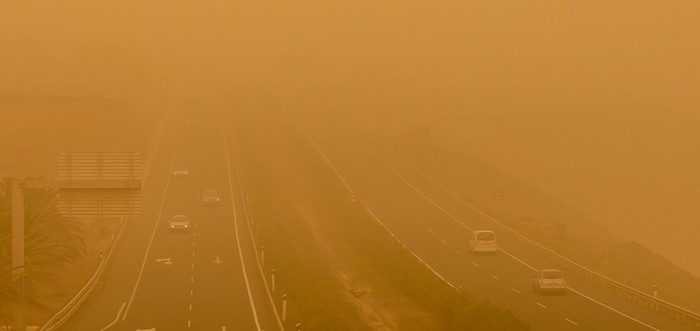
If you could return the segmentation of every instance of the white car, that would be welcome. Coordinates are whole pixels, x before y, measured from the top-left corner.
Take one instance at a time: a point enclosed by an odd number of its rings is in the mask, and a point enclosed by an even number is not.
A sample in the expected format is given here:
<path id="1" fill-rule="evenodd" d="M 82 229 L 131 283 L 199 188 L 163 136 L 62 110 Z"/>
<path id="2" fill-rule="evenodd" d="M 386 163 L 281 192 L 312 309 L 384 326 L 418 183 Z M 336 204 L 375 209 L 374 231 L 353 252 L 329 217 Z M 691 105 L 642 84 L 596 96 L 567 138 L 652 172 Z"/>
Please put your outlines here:
<path id="1" fill-rule="evenodd" d="M 174 232 L 177 231 L 189 231 L 191 228 L 191 222 L 189 218 L 185 215 L 174 215 L 170 218 L 169 223 L 169 227 L 170 231 Z"/>
<path id="2" fill-rule="evenodd" d="M 567 289 L 566 281 L 564 280 L 563 275 L 561 271 L 557 269 L 543 269 L 538 272 L 538 274 L 533 278 L 532 289 L 534 293 L 555 292 L 565 294 Z"/>
<path id="3" fill-rule="evenodd" d="M 469 248 L 471 253 L 494 253 L 498 252 L 498 248 L 494 231 L 484 230 L 474 231 L 473 238 L 469 242 Z"/>

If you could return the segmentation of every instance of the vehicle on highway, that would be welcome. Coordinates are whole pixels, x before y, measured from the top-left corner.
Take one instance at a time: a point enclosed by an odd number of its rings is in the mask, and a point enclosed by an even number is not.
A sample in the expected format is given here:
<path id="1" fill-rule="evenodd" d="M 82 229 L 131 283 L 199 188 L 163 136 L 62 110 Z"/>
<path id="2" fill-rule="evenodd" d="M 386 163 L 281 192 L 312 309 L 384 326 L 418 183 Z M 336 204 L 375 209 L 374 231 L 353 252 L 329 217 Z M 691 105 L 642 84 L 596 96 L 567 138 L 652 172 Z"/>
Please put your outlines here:
<path id="1" fill-rule="evenodd" d="M 471 238 L 469 242 L 469 246 L 470 252 L 475 254 L 482 253 L 498 253 L 498 248 L 495 233 L 489 230 L 477 230 L 479 231 L 474 231 L 472 239 Z"/>
<path id="2" fill-rule="evenodd" d="M 192 226 L 191 221 L 186 215 L 178 214 L 179 215 L 174 215 L 170 217 L 169 223 L 169 227 L 170 231 L 174 232 L 179 231 L 188 231 L 190 230 Z"/>
<path id="3" fill-rule="evenodd" d="M 532 285 L 532 289 L 534 293 L 554 292 L 559 293 L 565 294 L 567 289 L 566 281 L 564 280 L 563 275 L 561 271 L 557 269 L 541 269 L 533 279 Z"/>
<path id="4" fill-rule="evenodd" d="M 212 189 L 208 189 L 203 191 L 203 193 L 201 197 L 201 203 L 204 205 L 219 205 L 222 200 L 222 198 L 218 190 Z"/>
<path id="5" fill-rule="evenodd" d="M 189 170 L 186 166 L 180 165 L 176 165 L 175 167 L 174 165 L 172 172 L 172 176 L 176 178 L 182 178 L 187 176 L 188 174 L 189 176 Z"/>

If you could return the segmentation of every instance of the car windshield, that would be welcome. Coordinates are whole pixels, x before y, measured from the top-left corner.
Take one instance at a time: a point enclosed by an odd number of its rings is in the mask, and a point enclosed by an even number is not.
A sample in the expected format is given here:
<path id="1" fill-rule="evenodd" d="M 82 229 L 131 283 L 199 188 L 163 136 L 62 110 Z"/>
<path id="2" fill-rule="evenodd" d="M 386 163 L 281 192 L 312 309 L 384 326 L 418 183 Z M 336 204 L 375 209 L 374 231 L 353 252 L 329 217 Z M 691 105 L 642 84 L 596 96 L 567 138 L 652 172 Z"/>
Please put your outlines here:
<path id="1" fill-rule="evenodd" d="M 178 222 L 187 221 L 187 217 L 184 215 L 175 215 L 171 217 L 171 222 Z"/>
<path id="2" fill-rule="evenodd" d="M 552 271 L 545 271 L 542 273 L 542 277 L 545 279 L 561 279 L 562 277 L 562 275 L 560 271 L 554 270 L 550 270 Z"/>
<path id="3" fill-rule="evenodd" d="M 477 234 L 477 240 L 486 241 L 491 241 L 495 240 L 495 236 L 494 233 L 490 232 L 482 232 Z"/>

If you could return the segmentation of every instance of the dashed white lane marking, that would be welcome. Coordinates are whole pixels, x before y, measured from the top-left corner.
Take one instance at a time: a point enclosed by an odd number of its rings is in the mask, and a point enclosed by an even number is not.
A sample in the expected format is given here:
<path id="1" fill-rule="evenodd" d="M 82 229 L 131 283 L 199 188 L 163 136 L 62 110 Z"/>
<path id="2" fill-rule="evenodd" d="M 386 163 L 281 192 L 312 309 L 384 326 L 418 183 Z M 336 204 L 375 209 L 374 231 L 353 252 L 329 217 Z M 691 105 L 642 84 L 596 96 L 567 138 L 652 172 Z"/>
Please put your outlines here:
<path id="1" fill-rule="evenodd" d="M 399 205 L 399 207 L 403 206 L 401 202 L 397 201 L 396 203 L 398 207 Z"/>
<path id="2" fill-rule="evenodd" d="M 456 253 L 461 256 L 463 256 L 463 253 L 461 251 L 457 250 L 456 249 Z"/>
<path id="3" fill-rule="evenodd" d="M 566 322 L 567 321 L 574 325 L 578 326 L 578 325 L 577 323 L 573 321 L 568 318 L 566 318 Z"/>
<path id="4" fill-rule="evenodd" d="M 477 262 L 472 261 L 472 264 L 477 267 L 479 267 L 479 264 L 475 263 Z"/>
<path id="5" fill-rule="evenodd" d="M 190 292 L 190 296 L 193 296 L 193 291 L 191 288 Z"/>
<path id="6" fill-rule="evenodd" d="M 545 309 L 548 309 L 546 306 L 538 302 L 536 302 L 537 304 L 538 305 Z"/>
<path id="7" fill-rule="evenodd" d="M 428 229 L 428 231 L 432 234 L 436 233 L 431 229 Z"/>
<path id="8" fill-rule="evenodd" d="M 193 247 L 196 246 L 196 242 L 193 241 Z"/>
<path id="9" fill-rule="evenodd" d="M 405 211 L 407 215 L 412 215 L 412 212 L 409 210 L 407 210 Z"/>
<path id="10" fill-rule="evenodd" d="M 195 252 L 193 250 L 192 256 L 194 257 L 195 256 Z"/>
<path id="11" fill-rule="evenodd" d="M 189 304 L 189 311 L 193 310 L 192 309 L 192 304 Z"/>
<path id="12" fill-rule="evenodd" d="M 191 267 L 193 270 L 195 265 L 193 264 L 192 264 Z"/>
<path id="13" fill-rule="evenodd" d="M 445 240 L 441 240 L 442 243 L 446 245 L 448 244 Z"/>
<path id="14" fill-rule="evenodd" d="M 493 279 L 498 280 L 500 279 L 496 276 L 492 274 L 490 275 Z"/>
<path id="15" fill-rule="evenodd" d="M 191 326 L 191 320 L 188 320 L 188 325 L 187 323 L 189 329 Z"/>
<path id="16" fill-rule="evenodd" d="M 416 217 L 417 222 L 421 224 L 424 222 L 420 219 L 418 218 L 417 218 Z"/>
<path id="17" fill-rule="evenodd" d="M 191 277 L 191 283 L 195 282 L 194 281 L 194 277 L 192 275 Z"/>
<path id="18" fill-rule="evenodd" d="M 514 288 L 512 288 L 513 291 L 519 294 L 520 294 L 522 293 L 518 290 Z"/>
<path id="19" fill-rule="evenodd" d="M 197 235 L 197 233 L 195 232 L 193 232 L 194 237 L 198 236 Z"/>

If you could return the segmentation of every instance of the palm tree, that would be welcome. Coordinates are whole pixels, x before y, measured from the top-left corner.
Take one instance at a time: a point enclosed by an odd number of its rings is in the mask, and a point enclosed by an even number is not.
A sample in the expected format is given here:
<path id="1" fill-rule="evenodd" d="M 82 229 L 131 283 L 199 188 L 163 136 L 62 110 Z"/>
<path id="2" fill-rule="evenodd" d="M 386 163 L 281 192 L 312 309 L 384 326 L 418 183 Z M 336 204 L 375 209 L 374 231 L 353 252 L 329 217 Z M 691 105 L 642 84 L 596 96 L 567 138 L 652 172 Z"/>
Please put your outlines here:
<path id="1" fill-rule="evenodd" d="M 24 272 L 26 301 L 35 304 L 39 302 L 36 291 L 39 286 L 52 284 L 65 266 L 79 261 L 84 257 L 85 245 L 82 238 L 83 228 L 81 224 L 71 219 L 62 217 L 58 211 L 58 195 L 56 189 L 25 189 L 25 265 Z M 11 187 L 12 179 L 3 177 L 0 181 L 0 298 L 0 315 L 13 299 L 18 297 L 10 278 L 11 270 Z M 40 180 L 43 178 L 26 178 L 30 180 Z"/>

